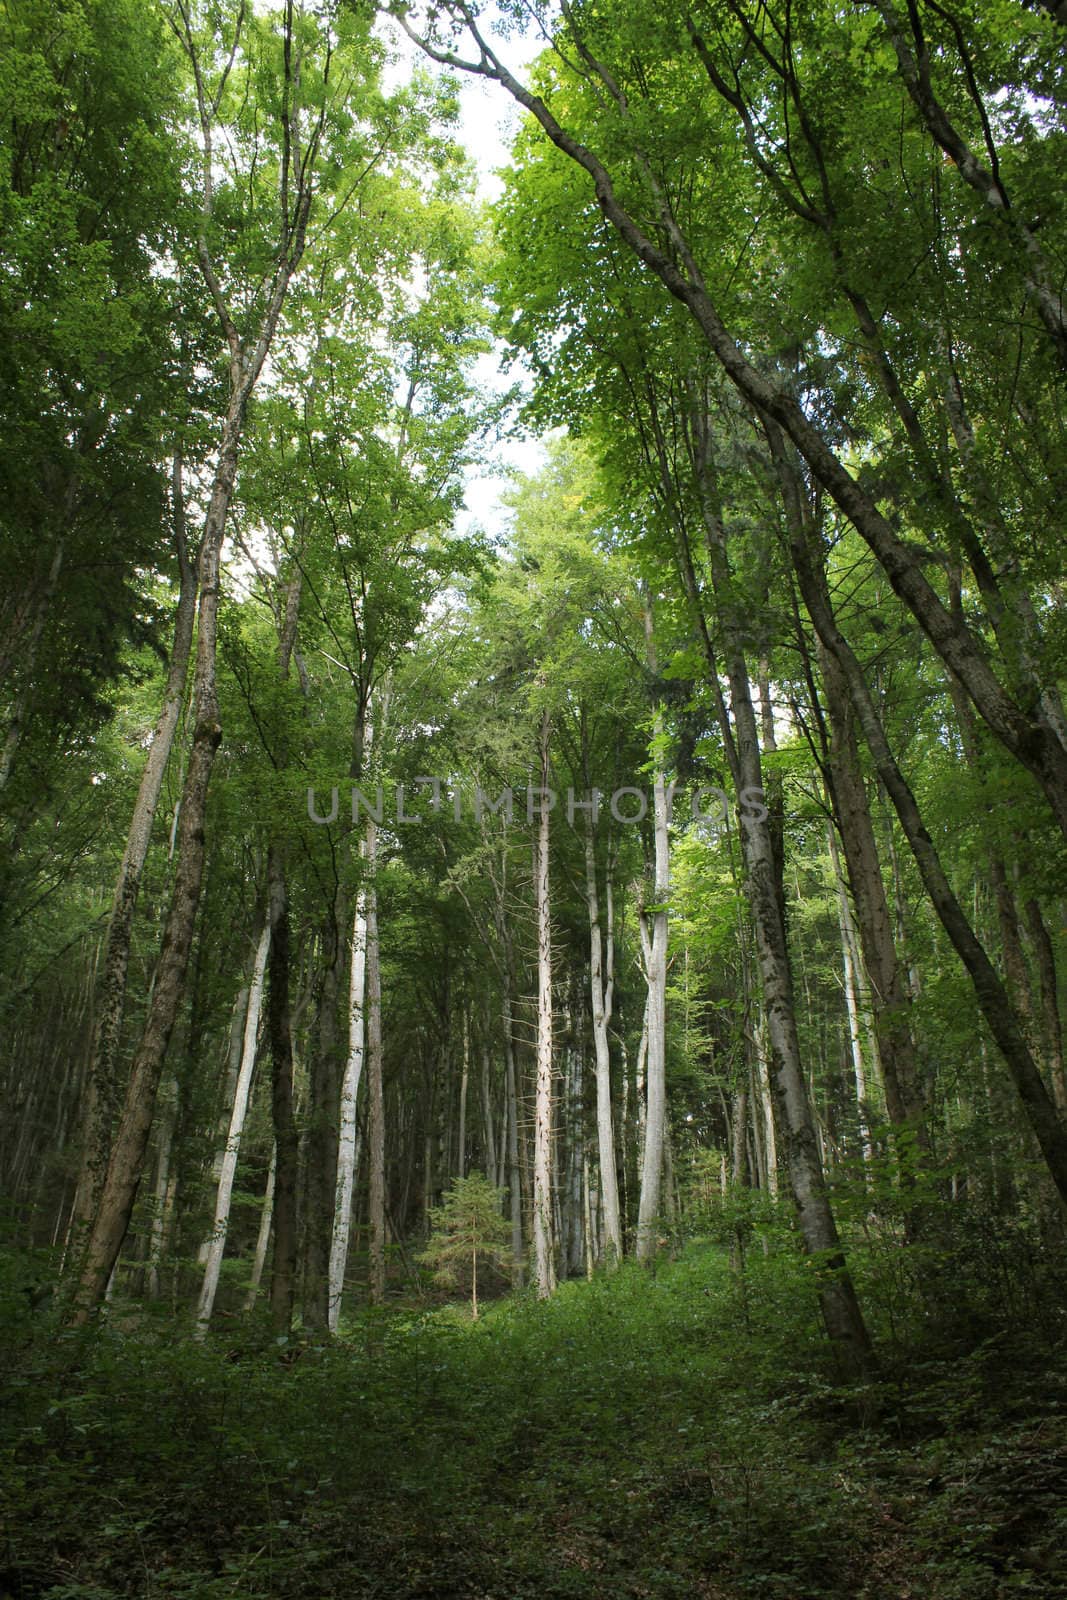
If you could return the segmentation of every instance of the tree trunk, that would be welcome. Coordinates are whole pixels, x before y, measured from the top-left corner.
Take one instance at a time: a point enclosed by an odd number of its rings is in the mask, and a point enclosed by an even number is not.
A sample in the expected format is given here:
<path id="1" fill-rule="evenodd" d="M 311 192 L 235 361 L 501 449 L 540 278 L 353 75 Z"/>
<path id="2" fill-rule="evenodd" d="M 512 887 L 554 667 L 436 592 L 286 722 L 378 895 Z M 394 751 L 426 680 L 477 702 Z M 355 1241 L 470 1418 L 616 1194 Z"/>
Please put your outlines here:
<path id="1" fill-rule="evenodd" d="M 365 1054 L 365 1017 L 367 938 L 367 890 L 364 882 L 358 890 L 351 937 L 350 962 L 348 1050 L 341 1092 L 334 1219 L 329 1268 L 329 1326 L 331 1333 L 336 1331 L 342 1297 L 349 1245 L 352 1203 L 357 1157 L 357 1101 Z"/>
<path id="2" fill-rule="evenodd" d="M 290 951 L 288 901 L 284 867 L 278 846 L 271 844 L 268 861 L 270 949 L 268 1022 L 272 1061 L 272 1113 L 275 1147 L 275 1179 L 273 1205 L 274 1243 L 270 1299 L 271 1319 L 279 1333 L 289 1333 L 294 1310 L 297 1251 L 297 1194 L 299 1174 L 299 1145 L 294 1106 L 294 1070 L 290 1004 Z"/>
<path id="3" fill-rule="evenodd" d="M 670 852 L 666 784 L 658 760 L 653 780 L 654 862 L 652 897 L 651 935 L 645 932 L 647 913 L 642 918 L 642 942 L 644 946 L 647 987 L 646 1117 L 635 1257 L 644 1263 L 653 1259 L 656 1249 L 664 1152 L 666 1107 L 666 991 Z M 656 671 L 650 603 L 646 600 L 645 611 L 646 647 L 651 671 Z M 658 740 L 663 735 L 662 711 L 657 707 L 654 729 Z"/>
<path id="4" fill-rule="evenodd" d="M 522 1179 L 520 1157 L 517 1076 L 510 980 L 510 964 L 505 965 L 505 990 L 503 1006 L 508 1178 L 512 1258 L 515 1287 L 522 1287 L 524 1275 L 524 1255 L 522 1213 Z"/>
<path id="5" fill-rule="evenodd" d="M 836 893 L 842 957 L 842 978 L 848 1022 L 850 1050 L 856 1094 L 857 1117 L 863 1163 L 868 1167 L 873 1159 L 868 1113 L 868 1091 L 861 1033 L 861 1010 L 865 997 L 861 995 L 861 978 L 857 943 L 833 828 L 831 823 L 827 831 Z"/>
<path id="6" fill-rule="evenodd" d="M 164 775 L 183 707 L 196 611 L 197 570 L 189 555 L 185 524 L 181 453 L 175 452 L 172 474 L 172 508 L 174 540 L 179 572 L 179 593 L 171 652 L 161 708 L 141 779 L 112 899 L 102 973 L 95 1005 L 95 1024 L 90 1052 L 84 1119 L 82 1167 L 78 1185 L 77 1216 L 85 1227 L 94 1215 L 106 1171 L 117 1098 L 116 1061 L 120 1038 L 135 912 Z"/>
<path id="7" fill-rule="evenodd" d="M 899 1135 L 910 1130 L 922 1149 L 927 1147 L 923 1102 L 918 1082 L 910 1019 L 910 999 L 894 939 L 873 824 L 862 773 L 846 681 L 835 657 L 821 646 L 819 660 L 830 730 L 828 781 L 840 831 L 855 909 L 863 961 L 870 984 L 872 1008 L 888 1116 Z"/>
<path id="8" fill-rule="evenodd" d="M 1067 1202 L 1067 1132 L 1059 1119 L 1006 991 L 953 891 L 911 791 L 895 761 L 858 660 L 838 628 L 828 601 L 825 574 L 809 552 L 802 512 L 794 507 L 789 521 L 794 561 L 804 600 L 823 645 L 839 661 L 858 718 L 880 777 L 893 803 L 934 909 L 970 976 L 981 1011 L 1007 1063 L 1029 1121 L 1061 1197 Z"/>
<path id="9" fill-rule="evenodd" d="M 777 1112 L 776 1133 L 784 1145 L 785 1163 L 805 1249 L 816 1263 L 816 1280 L 824 1325 L 845 1372 L 861 1374 L 870 1365 L 870 1341 L 841 1245 L 820 1159 L 817 1130 L 800 1053 L 785 918 L 781 847 L 774 839 L 771 814 L 765 805 L 744 805 L 742 794 L 763 796 L 764 788 L 756 720 L 727 559 L 724 530 L 718 508 L 707 418 L 697 411 L 693 418 L 696 469 L 712 582 L 724 643 L 733 725 L 724 729 L 738 801 L 738 820 L 761 979 L 770 1055 L 769 1077 Z"/>
<path id="10" fill-rule="evenodd" d="M 369 1152 L 369 1284 L 371 1303 L 376 1306 L 384 1304 L 386 1279 L 385 1256 L 386 1228 L 385 1201 L 385 1126 L 381 1013 L 380 962 L 376 884 L 372 873 L 367 886 L 367 973 L 366 977 L 367 1007 L 368 1142 Z M 368 865 L 376 859 L 376 831 L 373 819 L 368 818 Z"/>
<path id="11" fill-rule="evenodd" d="M 323 944 L 323 979 L 318 1001 L 314 1047 L 308 1071 L 308 1107 L 305 1121 L 302 1226 L 303 1245 L 302 1276 L 302 1319 L 308 1331 L 317 1335 L 329 1331 L 331 1302 L 330 1275 L 335 1230 L 340 1133 L 339 1125 L 340 1077 L 338 1022 L 339 997 L 346 963 L 348 911 L 346 895 L 338 885 L 326 923 Z"/>
<path id="12" fill-rule="evenodd" d="M 1061 1117 L 1067 1117 L 1067 1082 L 1065 1078 L 1062 1030 L 1059 1009 L 1056 967 L 1052 944 L 1037 900 L 1030 897 L 1025 906 L 1028 932 L 1038 972 L 1043 1042 L 1054 1100 Z"/>
<path id="13" fill-rule="evenodd" d="M 585 841 L 586 891 L 590 930 L 590 984 L 596 1075 L 597 1132 L 605 1259 L 610 1268 L 622 1258 L 622 1242 L 612 1109 L 609 1034 L 613 1005 L 611 974 L 605 980 L 603 943 L 601 930 L 593 826 L 587 812 Z"/>
<path id="14" fill-rule="evenodd" d="M 461 1179 L 466 1175 L 467 1106 L 470 1064 L 470 1027 L 468 1010 L 464 1007 L 462 1014 L 462 1052 L 457 1147 L 456 1154 L 456 1176 Z"/>
<path id="15" fill-rule="evenodd" d="M 538 965 L 538 983 L 533 1193 L 534 1281 L 538 1298 L 548 1298 L 556 1288 L 552 1218 L 551 1166 L 553 1108 L 552 1076 L 553 1054 L 552 963 L 549 874 L 549 812 L 547 804 L 550 724 L 548 711 L 542 714 L 540 738 L 540 778 L 542 801 L 535 844 L 534 857 Z"/>
<path id="16" fill-rule="evenodd" d="M 173 1079 L 165 1093 L 165 1104 L 160 1120 L 158 1158 L 146 1280 L 146 1291 L 149 1299 L 158 1300 L 160 1296 L 160 1271 L 166 1250 L 176 1187 L 176 1176 L 172 1163 L 174 1135 L 178 1106 L 178 1083 Z"/>
<path id="17" fill-rule="evenodd" d="M 276 1150 L 273 1146 L 263 1201 L 250 1281 L 245 1302 L 245 1311 L 251 1311 L 255 1305 L 266 1259 L 273 1218 L 273 1206 L 276 1175 Z"/>
<path id="18" fill-rule="evenodd" d="M 255 1060 L 270 934 L 270 920 L 265 918 L 255 954 L 243 1036 L 240 1067 L 236 1085 L 221 1169 L 219 1174 L 213 1223 L 205 1259 L 205 1268 L 196 1316 L 196 1334 L 201 1339 L 206 1335 L 212 1313 L 226 1241 L 233 1185 L 248 1105 Z"/>

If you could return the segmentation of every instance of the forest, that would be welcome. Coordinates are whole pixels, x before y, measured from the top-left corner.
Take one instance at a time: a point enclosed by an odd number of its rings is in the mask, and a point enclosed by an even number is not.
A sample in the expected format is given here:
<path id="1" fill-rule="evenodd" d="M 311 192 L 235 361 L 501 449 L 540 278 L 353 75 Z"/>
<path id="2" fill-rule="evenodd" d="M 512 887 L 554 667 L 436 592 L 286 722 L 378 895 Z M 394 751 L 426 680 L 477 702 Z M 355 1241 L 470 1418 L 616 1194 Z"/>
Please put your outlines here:
<path id="1" fill-rule="evenodd" d="M 1050 0 L 686 0 L 0 0 L 0 1600 L 994 1600 L 1067 1594 L 1067 185 L 1067 6 Z"/>

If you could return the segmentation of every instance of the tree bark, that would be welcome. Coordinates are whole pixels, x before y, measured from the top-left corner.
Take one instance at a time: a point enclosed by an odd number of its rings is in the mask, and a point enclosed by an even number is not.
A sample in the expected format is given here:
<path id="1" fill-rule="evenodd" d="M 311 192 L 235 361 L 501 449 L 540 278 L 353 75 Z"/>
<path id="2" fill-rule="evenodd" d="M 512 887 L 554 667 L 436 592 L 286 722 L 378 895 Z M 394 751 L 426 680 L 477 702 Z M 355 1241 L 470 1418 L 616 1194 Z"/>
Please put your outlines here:
<path id="1" fill-rule="evenodd" d="M 217 622 L 222 542 L 235 480 L 247 405 L 270 349 L 290 282 L 304 252 L 322 118 L 296 163 L 293 134 L 297 118 L 290 101 L 293 85 L 290 12 L 286 26 L 282 158 L 279 170 L 281 233 L 263 314 L 254 338 L 242 340 L 228 306 L 208 244 L 213 192 L 212 127 L 218 104 L 208 105 L 196 47 L 188 28 L 182 38 L 196 77 L 203 145 L 203 179 L 198 260 L 229 351 L 229 397 L 203 531 L 199 561 L 199 600 L 192 746 L 180 803 L 177 865 L 148 1015 L 132 1066 L 124 1104 L 86 1246 L 72 1310 L 74 1323 L 83 1324 L 103 1299 L 127 1230 L 142 1174 L 160 1076 L 181 1001 L 200 897 L 205 851 L 204 829 L 209 781 L 222 733 L 216 683 Z M 279 1151 L 279 1196 L 282 1191 L 283 1156 Z"/>
<path id="2" fill-rule="evenodd" d="M 622 1258 L 622 1242 L 612 1109 L 609 1034 L 613 1005 L 613 987 L 610 971 L 605 977 L 603 940 L 601 928 L 593 826 L 590 816 L 586 813 L 585 849 L 586 893 L 590 932 L 590 986 L 595 1057 L 598 1153 L 605 1260 L 610 1268 Z"/>
<path id="3" fill-rule="evenodd" d="M 255 954 L 242 1042 L 241 1059 L 217 1188 L 213 1223 L 205 1259 L 205 1267 L 196 1315 L 196 1335 L 201 1339 L 206 1335 L 212 1314 L 226 1241 L 233 1185 L 247 1110 L 256 1055 L 260 1016 L 270 938 L 270 922 L 264 919 Z"/>
<path id="4" fill-rule="evenodd" d="M 829 603 L 824 572 L 808 548 L 803 511 L 794 505 L 790 517 L 790 535 L 794 562 L 804 601 L 820 639 L 841 666 L 855 710 L 879 774 L 896 811 L 934 909 L 969 974 L 982 1013 L 1007 1064 L 1028 1119 L 1060 1195 L 1067 1203 L 1067 1131 L 1061 1123 L 1004 987 L 952 889 L 911 790 L 893 756 L 860 664 L 838 627 Z M 782 448 L 780 439 L 772 442 L 777 454 Z"/>
<path id="5" fill-rule="evenodd" d="M 367 1077 L 368 1081 L 369 1231 L 370 1299 L 375 1307 L 384 1304 L 386 1280 L 385 1246 L 386 1228 L 385 1199 L 385 1125 L 381 1012 L 380 961 L 376 884 L 372 874 L 367 885 Z M 375 827 L 373 819 L 368 818 L 368 863 L 376 858 L 376 834 L 372 845 L 371 832 Z"/>
<path id="6" fill-rule="evenodd" d="M 339 1119 L 341 1069 L 339 1059 L 338 1015 L 340 990 L 346 964 L 348 911 L 345 893 L 339 885 L 325 924 L 323 959 L 324 970 L 317 1008 L 315 1042 L 308 1071 L 308 1103 L 305 1121 L 302 1226 L 302 1319 L 308 1331 L 317 1335 L 330 1330 L 331 1293 L 330 1284 L 331 1260 L 336 1223 L 337 1183 L 340 1138 Z"/>
<path id="7" fill-rule="evenodd" d="M 635 1255 L 640 1262 L 652 1261 L 656 1251 L 664 1154 L 666 1107 L 666 991 L 670 854 L 666 784 L 658 755 L 653 780 L 654 870 L 652 892 L 651 934 L 646 934 L 647 912 L 642 915 L 642 942 L 645 948 L 647 995 L 646 1117 Z M 646 597 L 644 619 L 649 670 L 657 671 L 650 604 Z M 662 738 L 663 729 L 662 711 L 658 706 L 655 715 L 655 737 Z"/>
<path id="8" fill-rule="evenodd" d="M 329 1329 L 336 1332 L 344 1283 L 350 1236 L 352 1201 L 357 1159 L 357 1102 L 365 1055 L 365 1021 L 367 938 L 367 892 L 365 884 L 361 884 L 357 896 L 351 936 L 350 959 L 348 1050 L 341 1091 L 334 1219 L 329 1268 Z"/>
<path id="9" fill-rule="evenodd" d="M 871 813 L 864 784 L 847 685 L 836 657 L 820 646 L 819 659 L 830 732 L 827 779 L 842 840 L 864 964 L 870 982 L 872 1009 L 888 1117 L 900 1135 L 910 1130 L 922 1148 L 928 1147 L 922 1096 L 919 1088 L 910 1018 L 910 999 L 894 939 Z"/>
<path id="10" fill-rule="evenodd" d="M 552 949 L 551 937 L 549 868 L 549 815 L 548 798 L 550 718 L 547 710 L 542 714 L 539 751 L 542 800 L 534 851 L 534 865 L 538 963 L 538 982 L 533 1193 L 534 1284 L 539 1298 L 548 1298 L 556 1288 L 552 1215 L 551 1167 L 553 1109 L 552 1065 L 553 1057 Z"/>
<path id="11" fill-rule="evenodd" d="M 871 1362 L 870 1341 L 845 1259 L 824 1177 L 814 1116 L 801 1060 L 785 920 L 781 849 L 774 838 L 769 808 L 744 804 L 742 794 L 763 796 L 764 787 L 758 735 L 750 681 L 733 600 L 723 527 L 713 480 L 712 443 L 706 418 L 698 413 L 693 418 L 695 464 L 713 586 L 723 641 L 734 729 L 723 729 L 738 800 L 739 827 L 762 986 L 770 1055 L 769 1079 L 777 1110 L 776 1122 L 804 1246 L 814 1261 L 820 1305 L 826 1330 L 846 1374 L 865 1372 Z"/>
<path id="12" fill-rule="evenodd" d="M 272 1146 L 272 1150 L 253 1260 L 252 1272 L 245 1302 L 245 1311 L 251 1311 L 255 1305 L 266 1260 L 273 1219 L 273 1207 L 276 1172 L 276 1150 Z"/>
<path id="13" fill-rule="evenodd" d="M 290 945 L 288 899 L 284 865 L 278 845 L 271 844 L 268 859 L 270 949 L 269 954 L 269 997 L 268 1016 L 272 1063 L 272 1116 L 275 1146 L 275 1180 L 273 1204 L 274 1244 L 270 1298 L 271 1320 L 280 1333 L 290 1332 L 295 1304 L 297 1249 L 297 1197 L 299 1173 L 299 1145 L 294 1106 L 294 1069 L 290 1001 Z"/>
<path id="14" fill-rule="evenodd" d="M 116 1070 L 136 906 L 164 776 L 184 702 L 196 612 L 197 570 L 187 548 L 181 452 L 175 451 L 172 470 L 172 508 L 174 540 L 179 572 L 179 593 L 171 651 L 162 704 L 143 771 L 112 899 L 103 964 L 97 996 L 83 1119 L 83 1154 L 76 1206 L 79 1223 L 86 1227 L 94 1214 L 107 1168 L 118 1090 Z"/>

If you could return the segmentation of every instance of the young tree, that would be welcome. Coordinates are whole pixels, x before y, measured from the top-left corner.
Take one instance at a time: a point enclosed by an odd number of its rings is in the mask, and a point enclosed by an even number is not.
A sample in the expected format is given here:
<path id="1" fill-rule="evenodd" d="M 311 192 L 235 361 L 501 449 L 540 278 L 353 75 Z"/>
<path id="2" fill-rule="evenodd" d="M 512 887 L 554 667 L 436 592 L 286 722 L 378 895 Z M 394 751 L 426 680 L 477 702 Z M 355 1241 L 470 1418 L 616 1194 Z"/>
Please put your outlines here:
<path id="1" fill-rule="evenodd" d="M 470 1280 L 472 1320 L 478 1317 L 478 1261 L 504 1269 L 511 1266 L 510 1224 L 501 1213 L 505 1195 L 478 1171 L 456 1178 L 441 1205 L 430 1210 L 431 1235 L 418 1259 L 435 1268 L 435 1281 L 444 1286 L 452 1286 L 460 1276 Z"/>

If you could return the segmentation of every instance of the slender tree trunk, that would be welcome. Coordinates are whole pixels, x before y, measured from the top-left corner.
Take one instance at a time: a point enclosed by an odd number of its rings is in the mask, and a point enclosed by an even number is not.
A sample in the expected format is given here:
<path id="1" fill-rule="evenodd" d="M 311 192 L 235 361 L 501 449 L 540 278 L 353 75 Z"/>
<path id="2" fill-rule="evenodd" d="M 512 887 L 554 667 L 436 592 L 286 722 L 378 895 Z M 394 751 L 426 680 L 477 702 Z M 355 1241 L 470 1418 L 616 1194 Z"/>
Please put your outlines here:
<path id="1" fill-rule="evenodd" d="M 522 1211 L 522 1181 L 520 1153 L 516 1055 L 513 1032 L 513 1018 L 510 976 L 510 964 L 505 961 L 503 1013 L 507 1139 L 508 1182 L 512 1240 L 511 1245 L 514 1278 L 516 1287 L 521 1287 L 524 1275 L 524 1253 Z"/>
<path id="2" fill-rule="evenodd" d="M 344 1283 L 350 1236 L 352 1199 L 356 1170 L 357 1146 L 357 1101 L 365 1054 L 365 1016 L 367 937 L 367 888 L 361 883 L 357 896 L 350 944 L 350 962 L 348 1050 L 341 1092 L 335 1204 L 329 1268 L 329 1329 L 336 1332 Z M 373 819 L 369 819 L 369 827 L 374 828 Z"/>
<path id="3" fill-rule="evenodd" d="M 173 1079 L 168 1090 L 165 1085 L 165 1102 L 159 1125 L 159 1142 L 157 1168 L 146 1280 L 146 1293 L 151 1300 L 158 1300 L 160 1295 L 160 1271 L 166 1249 L 176 1186 L 176 1176 L 172 1167 L 173 1146 L 178 1104 L 178 1083 Z"/>
<path id="4" fill-rule="evenodd" d="M 790 520 L 794 562 L 806 606 L 822 642 L 840 663 L 858 718 L 880 776 L 893 803 L 934 909 L 970 976 L 981 1011 L 1005 1059 L 1033 1131 L 1062 1198 L 1067 1202 L 1067 1131 L 1060 1120 L 1031 1053 L 1021 1025 L 1003 985 L 951 887 L 913 795 L 892 754 L 860 664 L 836 624 L 828 599 L 825 576 L 808 550 L 803 513 L 794 506 Z"/>
<path id="5" fill-rule="evenodd" d="M 308 1106 L 305 1120 L 302 1225 L 302 1317 L 305 1328 L 316 1336 L 330 1330 L 330 1267 L 336 1221 L 336 1192 L 340 1137 L 339 1120 L 341 1065 L 338 1021 L 339 999 L 347 956 L 348 903 L 343 889 L 339 885 L 324 927 L 323 962 L 325 968 L 318 1002 L 314 1045 L 308 1071 Z"/>
<path id="6" fill-rule="evenodd" d="M 667 795 L 663 772 L 657 765 L 653 781 L 654 858 L 652 934 L 643 933 L 647 987 L 647 1074 L 645 1135 L 635 1256 L 646 1263 L 655 1257 L 664 1153 L 666 1108 L 666 991 L 670 852 Z M 656 670 L 651 611 L 646 600 L 645 619 L 646 643 L 651 670 Z M 657 709 L 655 721 L 656 738 L 662 737 L 663 726 L 662 713 Z"/>
<path id="7" fill-rule="evenodd" d="M 928 1145 L 922 1096 L 919 1088 L 910 1019 L 910 999 L 902 966 L 896 949 L 869 804 L 862 774 L 847 686 L 836 658 L 820 646 L 819 658 L 830 731 L 828 777 L 854 899 L 863 963 L 870 981 L 872 1009 L 887 1110 L 898 1136 L 910 1130 L 922 1149 Z"/>
<path id="8" fill-rule="evenodd" d="M 222 1165 L 219 1174 L 213 1223 L 206 1254 L 204 1275 L 197 1308 L 196 1325 L 197 1338 L 206 1336 L 213 1309 L 225 1246 L 233 1187 L 254 1069 L 270 936 L 270 920 L 265 918 L 255 954 L 242 1045 L 240 1069 L 235 1089 Z"/>
<path id="9" fill-rule="evenodd" d="M 295 1301 L 297 1250 L 297 1194 L 299 1174 L 299 1144 L 294 1107 L 294 1069 L 290 1003 L 290 949 L 288 899 L 284 866 L 277 845 L 270 846 L 268 861 L 270 946 L 269 955 L 269 998 L 268 1015 L 272 1062 L 272 1113 L 275 1147 L 275 1179 L 273 1203 L 274 1244 L 270 1300 L 271 1320 L 278 1331 L 286 1334 L 291 1327 Z"/>
<path id="10" fill-rule="evenodd" d="M 707 418 L 698 411 L 694 417 L 694 450 L 713 586 L 725 645 L 725 659 L 734 729 L 724 728 L 738 800 L 739 827 L 762 986 L 770 1055 L 770 1082 L 777 1109 L 777 1132 L 785 1147 L 785 1161 L 805 1249 L 817 1262 L 816 1279 L 824 1325 L 846 1373 L 857 1374 L 870 1365 L 870 1341 L 845 1259 L 825 1181 L 816 1125 L 800 1055 L 785 917 L 781 846 L 775 840 L 768 806 L 745 804 L 742 795 L 763 797 L 763 775 L 750 681 L 731 590 L 724 531 L 718 507 Z"/>
<path id="11" fill-rule="evenodd" d="M 273 1218 L 273 1206 L 276 1175 L 276 1150 L 273 1146 L 263 1201 L 250 1281 L 245 1302 L 245 1311 L 251 1311 L 255 1305 L 265 1265 Z"/>
<path id="12" fill-rule="evenodd" d="M 367 1059 L 368 1097 L 370 1298 L 373 1305 L 384 1305 L 386 1280 L 385 1247 L 386 1237 L 385 1190 L 385 1117 L 383 1083 L 383 1055 L 381 1014 L 380 958 L 376 884 L 372 874 L 367 887 Z M 370 830 L 373 824 L 368 818 L 368 859 L 376 859 L 376 850 L 371 849 Z"/>
<path id="13" fill-rule="evenodd" d="M 848 1021 L 850 1050 L 856 1094 L 857 1115 L 863 1162 L 868 1167 L 873 1157 L 868 1116 L 866 1071 L 861 1033 L 861 1001 L 858 950 L 848 899 L 832 824 L 827 829 L 836 894 L 842 957 L 842 977 Z"/>
<path id="14" fill-rule="evenodd" d="M 495 1188 L 504 1187 L 503 1170 L 503 1152 L 506 1130 L 502 1124 L 498 1129 L 494 1128 L 490 1074 L 490 1047 L 488 1031 L 488 1017 L 483 1015 L 482 1024 L 480 1088 L 483 1130 L 484 1166 L 487 1178 Z"/>
<path id="15" fill-rule="evenodd" d="M 181 453 L 175 452 L 172 473 L 172 517 L 179 576 L 179 593 L 171 652 L 162 703 L 143 772 L 112 899 L 102 973 L 95 1005 L 95 1018 L 88 1070 L 84 1120 L 82 1168 L 78 1186 L 77 1216 L 86 1227 L 94 1215 L 107 1167 L 118 1092 L 116 1070 L 135 912 L 164 775 L 183 707 L 196 612 L 197 570 L 189 554 L 185 524 Z"/>
<path id="16" fill-rule="evenodd" d="M 534 853 L 538 964 L 538 984 L 533 1194 L 534 1281 L 538 1298 L 548 1298 L 556 1288 L 552 1215 L 551 1167 L 553 1107 L 552 1077 L 553 1051 L 552 969 L 549 872 L 549 812 L 547 804 L 550 724 L 548 711 L 542 714 L 540 741 L 540 782 L 543 793 Z"/>
<path id="17" fill-rule="evenodd" d="M 464 1007 L 462 1013 L 462 1052 L 456 1164 L 456 1176 L 461 1179 L 466 1176 L 467 1105 L 470 1063 L 470 1031 L 468 1010 Z"/>
<path id="18" fill-rule="evenodd" d="M 225 1075 L 222 1084 L 216 1134 L 217 1141 L 212 1161 L 211 1181 L 217 1187 L 225 1160 L 231 1115 L 235 1099 L 240 1072 L 251 985 L 251 973 L 238 992 L 231 1016 Z M 197 1263 L 202 1266 L 206 1263 L 211 1239 L 205 1238 L 198 1249 Z M 251 953 L 253 968 L 259 939 L 258 933 L 252 940 Z"/>
<path id="19" fill-rule="evenodd" d="M 587 813 L 585 841 L 586 891 L 590 930 L 590 984 L 596 1072 L 597 1131 L 605 1257 L 609 1267 L 617 1263 L 622 1257 L 622 1242 L 612 1109 L 609 1034 L 613 1004 L 611 976 L 605 980 L 603 943 L 601 930 L 593 826 Z"/>

